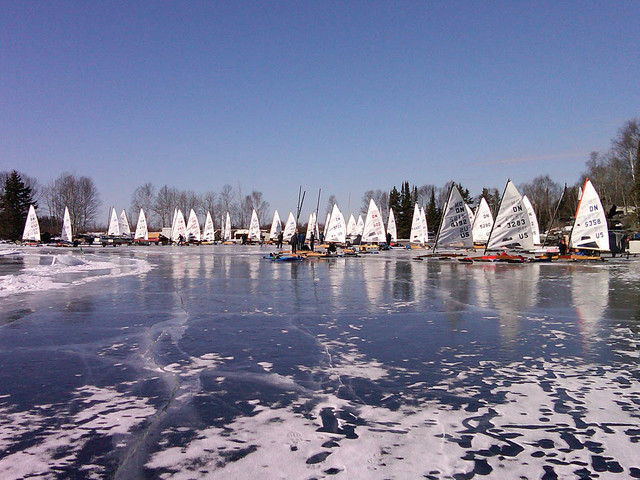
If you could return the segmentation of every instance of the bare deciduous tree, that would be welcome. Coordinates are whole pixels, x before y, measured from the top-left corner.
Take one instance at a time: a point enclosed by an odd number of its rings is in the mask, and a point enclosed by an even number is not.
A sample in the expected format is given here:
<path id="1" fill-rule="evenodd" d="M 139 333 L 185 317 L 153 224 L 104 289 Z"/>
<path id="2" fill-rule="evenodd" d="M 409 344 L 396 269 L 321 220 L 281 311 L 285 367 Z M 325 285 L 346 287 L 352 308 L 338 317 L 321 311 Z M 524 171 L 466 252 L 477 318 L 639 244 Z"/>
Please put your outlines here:
<path id="1" fill-rule="evenodd" d="M 156 202 L 155 195 L 155 188 L 152 183 L 148 182 L 143 185 L 136 188 L 132 194 L 130 212 L 131 216 L 131 220 L 135 223 L 141 209 L 143 209 L 145 213 L 148 225 L 153 225 L 155 221 L 156 216 L 153 208 Z"/>
<path id="2" fill-rule="evenodd" d="M 68 207 L 73 230 L 78 233 L 86 231 L 95 221 L 96 214 L 101 203 L 97 189 L 92 179 L 84 176 L 78 177 L 69 173 L 63 173 L 59 178 L 50 182 L 44 190 L 43 195 L 49 211 L 49 215 L 60 222 L 64 215 L 64 208 Z"/>

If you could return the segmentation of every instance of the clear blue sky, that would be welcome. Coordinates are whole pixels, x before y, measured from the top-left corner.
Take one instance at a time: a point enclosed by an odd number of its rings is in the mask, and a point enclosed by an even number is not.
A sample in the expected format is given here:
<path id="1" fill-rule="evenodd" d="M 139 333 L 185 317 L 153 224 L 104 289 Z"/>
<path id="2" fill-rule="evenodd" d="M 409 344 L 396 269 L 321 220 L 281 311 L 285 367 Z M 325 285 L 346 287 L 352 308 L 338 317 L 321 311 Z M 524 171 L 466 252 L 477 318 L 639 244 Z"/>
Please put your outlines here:
<path id="1" fill-rule="evenodd" d="M 418 185 L 456 180 L 477 194 L 484 185 L 502 189 L 507 176 L 519 183 L 548 172 L 556 181 L 575 183 L 591 150 L 606 150 L 620 125 L 640 114 L 640 1 L 571 2 L 387 1 L 292 2 L 121 2 L 5 1 L 0 3 L 0 170 L 16 168 L 46 183 L 64 171 L 92 177 L 100 190 L 105 218 L 108 205 L 128 208 L 134 187 L 149 181 L 202 192 L 240 183 L 245 191 L 258 189 L 283 218 L 295 205 L 300 183 L 307 189 L 314 205 L 318 187 L 323 187 L 322 212 L 329 194 L 335 194 L 345 209 L 349 193 L 355 210 L 365 189 L 388 189 L 406 179 Z"/>

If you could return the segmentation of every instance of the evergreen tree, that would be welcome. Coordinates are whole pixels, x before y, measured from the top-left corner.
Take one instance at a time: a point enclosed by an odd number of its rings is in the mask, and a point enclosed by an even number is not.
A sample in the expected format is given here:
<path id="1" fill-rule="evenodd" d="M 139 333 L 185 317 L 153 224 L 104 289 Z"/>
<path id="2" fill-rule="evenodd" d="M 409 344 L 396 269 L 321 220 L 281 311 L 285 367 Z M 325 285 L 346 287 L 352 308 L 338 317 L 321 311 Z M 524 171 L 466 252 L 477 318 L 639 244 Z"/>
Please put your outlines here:
<path id="1" fill-rule="evenodd" d="M 0 198 L 0 237 L 12 240 L 17 240 L 21 238 L 29 208 L 32 203 L 36 208 L 37 206 L 33 201 L 32 189 L 23 182 L 17 171 L 13 170 L 6 179 L 3 188 L 3 192 Z"/>
<path id="2" fill-rule="evenodd" d="M 436 204 L 435 195 L 435 190 L 433 187 L 431 190 L 430 199 L 427 206 L 426 211 L 427 223 L 431 231 L 436 231 L 439 227 L 441 219 L 441 213 Z"/>
<path id="3" fill-rule="evenodd" d="M 411 230 L 411 226 L 414 209 L 415 201 L 417 197 L 417 188 L 414 188 L 414 193 L 412 193 L 408 180 L 402 183 L 399 202 L 399 206 L 396 218 L 397 228 L 399 238 L 409 238 Z"/>
<path id="4" fill-rule="evenodd" d="M 400 201 L 400 195 L 396 187 L 394 186 L 390 192 L 389 195 L 389 203 L 388 205 L 389 209 L 393 209 L 394 213 L 394 215 L 396 218 L 396 224 L 397 222 L 397 217 L 399 209 Z"/>

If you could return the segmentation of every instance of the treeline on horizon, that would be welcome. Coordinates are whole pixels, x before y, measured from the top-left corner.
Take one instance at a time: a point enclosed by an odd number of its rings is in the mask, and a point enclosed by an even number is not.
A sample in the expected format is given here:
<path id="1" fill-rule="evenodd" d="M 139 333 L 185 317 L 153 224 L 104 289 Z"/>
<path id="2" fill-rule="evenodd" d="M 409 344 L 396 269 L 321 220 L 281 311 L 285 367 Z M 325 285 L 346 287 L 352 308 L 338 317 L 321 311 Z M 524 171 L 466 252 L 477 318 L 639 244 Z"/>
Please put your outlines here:
<path id="1" fill-rule="evenodd" d="M 640 119 L 635 118 L 626 122 L 617 132 L 608 151 L 591 153 L 578 183 L 567 187 L 556 182 L 548 175 L 541 175 L 517 186 L 521 194 L 527 195 L 535 210 L 541 230 L 547 230 L 557 207 L 556 217 L 561 221 L 570 222 L 577 207 L 579 189 L 587 177 L 593 182 L 606 209 L 614 205 L 627 214 L 623 226 L 627 229 L 637 229 L 640 203 Z M 33 177 L 14 170 L 9 172 L 0 172 L 0 238 L 14 240 L 21 238 L 29 206 L 33 204 L 37 210 L 42 232 L 56 236 L 60 234 L 65 206 L 69 209 L 73 231 L 79 233 L 105 230 L 106 220 L 101 221 L 96 217 L 102 204 L 99 193 L 92 178 L 63 173 L 56 179 L 43 186 Z M 256 210 L 261 226 L 266 229 L 270 226 L 272 213 L 269 204 L 257 189 L 246 195 L 239 183 L 235 188 L 226 183 L 219 192 L 208 191 L 200 195 L 190 190 L 181 190 L 165 185 L 158 189 L 149 182 L 134 189 L 128 214 L 130 221 L 134 226 L 140 209 L 144 208 L 151 231 L 170 226 L 175 208 L 180 208 L 187 216 L 192 208 L 202 219 L 209 211 L 218 229 L 224 214 L 229 211 L 234 229 L 248 226 L 252 210 Z M 440 187 L 429 184 L 418 186 L 405 181 L 398 188 L 394 186 L 389 190 L 370 190 L 365 192 L 359 212 L 343 212 L 347 218 L 349 214 L 366 214 L 370 199 L 376 201 L 386 222 L 390 208 L 394 209 L 399 238 L 408 238 L 415 204 L 425 208 L 429 230 L 437 231 L 452 181 Z M 495 187 L 484 187 L 476 197 L 471 196 L 469 190 L 459 183 L 455 183 L 467 203 L 474 207 L 483 196 L 496 216 L 502 191 Z M 332 194 L 327 201 L 325 215 L 337 201 Z M 284 221 L 288 212 L 282 212 Z M 320 215 L 319 222 L 325 219 Z"/>

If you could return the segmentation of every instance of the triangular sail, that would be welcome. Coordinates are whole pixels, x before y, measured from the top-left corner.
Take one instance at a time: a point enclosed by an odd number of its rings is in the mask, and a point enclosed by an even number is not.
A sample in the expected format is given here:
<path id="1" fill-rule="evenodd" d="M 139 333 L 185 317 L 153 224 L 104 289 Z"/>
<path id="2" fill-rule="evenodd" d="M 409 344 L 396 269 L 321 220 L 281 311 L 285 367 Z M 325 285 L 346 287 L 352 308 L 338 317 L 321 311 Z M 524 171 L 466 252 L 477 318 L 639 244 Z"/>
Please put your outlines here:
<path id="1" fill-rule="evenodd" d="M 522 200 L 525 207 L 527 211 L 531 225 L 533 236 L 533 243 L 536 245 L 541 244 L 540 237 L 539 227 L 536 214 L 530 201 L 526 195 L 524 195 Z"/>
<path id="2" fill-rule="evenodd" d="M 384 224 L 379 210 L 373 199 L 370 199 L 370 201 L 364 225 L 362 237 L 362 242 L 386 242 Z"/>
<path id="3" fill-rule="evenodd" d="M 326 242 L 345 243 L 346 241 L 346 227 L 343 215 L 336 204 L 334 204 L 333 209 L 331 213 L 330 221 L 325 240 Z"/>
<path id="4" fill-rule="evenodd" d="M 421 208 L 421 219 L 422 231 L 423 239 L 424 243 L 425 243 L 429 241 L 428 228 L 426 216 L 426 212 L 424 208 Z"/>
<path id="5" fill-rule="evenodd" d="M 279 235 L 282 231 L 282 224 L 277 210 L 275 210 L 270 231 L 270 235 L 269 236 L 270 240 L 277 240 L 277 239 Z"/>
<path id="6" fill-rule="evenodd" d="M 474 220 L 474 213 L 471 207 L 465 202 L 465 209 L 467 210 L 468 218 L 469 216 L 470 225 L 472 225 Z"/>
<path id="7" fill-rule="evenodd" d="M 314 235 L 314 240 L 318 240 L 317 229 L 317 223 L 316 216 L 315 212 L 311 212 L 310 214 L 305 237 L 305 241 L 310 241 L 312 232 Z"/>
<path id="8" fill-rule="evenodd" d="M 39 242 L 41 238 L 40 235 L 40 229 L 38 219 L 33 205 L 30 205 L 23 233 L 22 240 L 25 241 L 34 241 Z"/>
<path id="9" fill-rule="evenodd" d="M 520 194 L 514 184 L 509 179 L 506 186 L 501 201 L 499 211 L 497 216 L 487 245 L 487 249 L 494 249 L 502 247 L 519 248 L 526 250 L 532 249 L 534 247 L 532 231 L 528 213 L 524 205 Z"/>
<path id="10" fill-rule="evenodd" d="M 416 202 L 414 209 L 411 228 L 410 239 L 410 243 L 415 243 L 424 244 L 425 240 L 423 232 L 422 215 L 420 206 Z"/>
<path id="11" fill-rule="evenodd" d="M 146 218 L 145 213 L 141 207 L 140 211 L 135 232 L 134 239 L 148 240 L 148 230 Z"/>
<path id="12" fill-rule="evenodd" d="M 466 204 L 463 199 L 457 187 L 454 184 L 451 188 L 447 202 L 445 206 L 440 228 L 434 248 L 441 247 L 469 248 L 474 246 L 471 234 L 471 224 Z"/>
<path id="13" fill-rule="evenodd" d="M 610 249 L 606 215 L 601 203 L 599 196 L 589 179 L 586 179 L 583 187 L 582 192 L 576 213 L 575 223 L 571 233 L 569 248 L 585 249 L 604 251 L 609 251 Z"/>
<path id="14" fill-rule="evenodd" d="M 110 236 L 120 236 L 120 230 L 119 221 L 114 207 L 112 207 L 110 211 L 110 218 L 108 230 L 107 235 Z"/>
<path id="15" fill-rule="evenodd" d="M 201 241 L 201 234 L 199 222 L 195 213 L 194 209 L 191 209 L 190 212 L 187 224 L 187 233 L 186 237 L 190 240 L 193 240 L 198 242 Z"/>
<path id="16" fill-rule="evenodd" d="M 493 223 L 493 216 L 489 206 L 485 198 L 482 197 L 476 210 L 472 227 L 472 233 L 473 241 L 479 243 L 485 243 L 488 241 L 491 231 Z"/>
<path id="17" fill-rule="evenodd" d="M 119 227 L 120 235 L 126 236 L 130 236 L 131 234 L 130 226 L 128 220 L 127 215 L 125 210 L 123 209 L 119 217 L 118 222 Z"/>
<path id="18" fill-rule="evenodd" d="M 359 215 L 357 221 L 355 235 L 358 236 L 358 235 L 362 236 L 364 231 L 364 221 L 362 217 L 362 215 Z"/>
<path id="19" fill-rule="evenodd" d="M 323 235 L 326 238 L 330 221 L 331 216 L 330 212 L 328 212 L 326 218 L 324 226 Z"/>
<path id="20" fill-rule="evenodd" d="M 250 224 L 249 229 L 249 240 L 254 241 L 260 241 L 261 237 L 260 233 L 260 229 L 258 217 L 254 208 L 252 212 Z"/>
<path id="21" fill-rule="evenodd" d="M 185 240 L 187 237 L 186 223 L 184 217 L 184 216 L 181 210 L 178 210 L 175 218 L 175 222 L 174 226 L 172 230 L 172 236 L 171 240 L 174 242 L 178 242 L 181 235 Z"/>
<path id="22" fill-rule="evenodd" d="M 397 227 L 396 225 L 394 213 L 392 208 L 390 208 L 387 228 L 387 232 L 391 235 L 391 241 L 395 243 L 396 241 L 397 243 Z"/>
<path id="23" fill-rule="evenodd" d="M 294 217 L 292 212 L 290 212 L 286 223 L 283 235 L 283 240 L 287 242 L 290 241 L 294 234 L 296 230 L 296 222 L 295 217 Z"/>
<path id="24" fill-rule="evenodd" d="M 176 224 L 178 209 L 176 208 L 174 208 L 174 214 L 172 218 L 171 228 L 171 232 L 170 236 L 171 240 L 174 236 L 174 231 Z"/>
<path id="25" fill-rule="evenodd" d="M 356 236 L 357 224 L 355 219 L 353 215 L 350 215 L 346 228 L 346 234 L 348 237 L 352 237 Z"/>
<path id="26" fill-rule="evenodd" d="M 226 214 L 226 218 L 224 226 L 224 230 L 223 239 L 225 241 L 230 241 L 231 239 L 231 224 L 230 215 L 228 211 Z"/>
<path id="27" fill-rule="evenodd" d="M 202 240 L 206 242 L 213 242 L 215 238 L 215 232 L 212 217 L 209 211 L 207 211 L 202 237 Z"/>
<path id="28" fill-rule="evenodd" d="M 67 242 L 72 242 L 72 228 L 70 216 L 68 208 L 65 206 L 64 218 L 61 236 L 62 241 Z"/>

